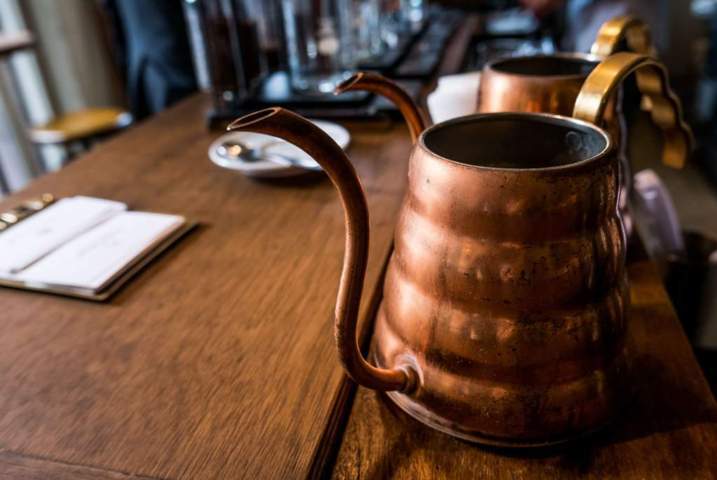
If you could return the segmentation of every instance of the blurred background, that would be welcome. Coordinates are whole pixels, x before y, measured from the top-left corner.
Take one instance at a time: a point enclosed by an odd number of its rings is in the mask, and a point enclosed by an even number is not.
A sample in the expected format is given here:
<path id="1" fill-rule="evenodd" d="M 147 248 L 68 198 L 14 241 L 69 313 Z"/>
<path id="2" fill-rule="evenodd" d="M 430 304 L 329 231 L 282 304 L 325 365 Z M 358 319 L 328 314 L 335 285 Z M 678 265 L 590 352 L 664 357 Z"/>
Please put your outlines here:
<path id="1" fill-rule="evenodd" d="M 595 0 L 446 0 L 430 3 L 423 0 L 110 0 L 3 0 L 0 4 L 0 26 L 3 36 L 0 119 L 3 123 L 2 150 L 3 190 L 16 190 L 42 171 L 58 169 L 75 151 L 41 136 L 35 129 L 74 113 L 106 107 L 131 114 L 135 122 L 158 112 L 197 89 L 212 92 L 215 118 L 230 118 L 257 105 L 282 102 L 316 110 L 331 97 L 317 101 L 317 94 L 325 93 L 356 68 L 378 70 L 408 85 L 409 90 L 418 91 L 443 55 L 443 48 L 467 12 L 483 12 L 484 24 L 464 60 L 464 70 L 479 70 L 487 60 L 500 56 L 588 50 L 601 23 L 616 15 L 632 11 L 649 23 L 661 60 L 668 65 L 695 127 L 711 121 L 717 97 L 717 54 L 710 49 L 711 36 L 717 29 L 716 3 L 710 0 L 677 1 Z M 343 98 L 337 102 L 354 107 L 361 103 L 361 98 Z M 326 12 L 315 22 L 318 4 Z M 92 116 L 74 119 L 91 123 Z M 127 115 L 119 124 L 130 124 Z M 327 116 L 339 117 L 337 110 Z"/>
<path id="2" fill-rule="evenodd" d="M 650 141 L 631 144 L 630 156 L 635 172 L 647 170 L 655 174 L 642 176 L 642 193 L 649 209 L 651 199 L 659 197 L 673 207 L 677 217 L 641 231 L 648 253 L 659 262 L 669 293 L 714 389 L 717 378 L 717 199 L 717 0 L 444 0 L 432 3 L 426 0 L 61 0 L 0 0 L 0 196 L 22 188 L 35 177 L 70 165 L 72 160 L 109 137 L 160 112 L 198 90 L 208 97 L 207 128 L 219 129 L 236 116 L 268 105 L 282 104 L 309 116 L 332 119 L 396 118 L 397 113 L 389 103 L 360 91 L 336 98 L 330 93 L 336 84 L 358 69 L 376 70 L 396 80 L 418 100 L 435 87 L 436 65 L 448 55 L 458 55 L 463 72 L 477 72 L 490 60 L 504 56 L 571 51 L 588 52 L 601 24 L 616 15 L 634 13 L 649 24 L 658 56 L 667 65 L 699 144 L 692 160 L 684 171 L 671 170 L 659 164 L 659 146 Z M 476 24 L 467 52 L 447 52 L 445 46 L 470 14 Z M 676 230 L 682 239 L 672 246 L 661 243 L 659 228 Z M 637 117 L 644 113 L 635 108 L 634 131 L 649 139 L 649 127 Z"/>

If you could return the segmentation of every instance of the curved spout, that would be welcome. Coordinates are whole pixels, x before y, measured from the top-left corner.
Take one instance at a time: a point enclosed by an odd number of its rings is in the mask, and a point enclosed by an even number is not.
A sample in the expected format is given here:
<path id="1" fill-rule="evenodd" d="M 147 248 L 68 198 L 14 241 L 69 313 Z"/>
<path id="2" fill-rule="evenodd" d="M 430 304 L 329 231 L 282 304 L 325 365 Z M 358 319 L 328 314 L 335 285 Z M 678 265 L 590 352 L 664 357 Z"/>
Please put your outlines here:
<path id="1" fill-rule="evenodd" d="M 348 374 L 361 385 L 382 391 L 409 390 L 415 385 L 417 374 L 410 366 L 390 370 L 374 367 L 365 360 L 358 346 L 356 335 L 356 327 L 368 256 L 369 228 L 368 210 L 363 190 L 354 168 L 345 153 L 326 133 L 311 122 L 290 111 L 275 107 L 249 114 L 236 120 L 226 128 L 231 131 L 249 131 L 276 136 L 296 145 L 314 158 L 323 168 L 338 191 L 345 211 L 346 243 L 344 259 L 335 310 L 335 335 L 340 358 Z"/>
<path id="2" fill-rule="evenodd" d="M 652 122 L 661 129 L 664 139 L 663 164 L 676 168 L 683 168 L 694 147 L 694 139 L 691 129 L 685 122 L 680 101 L 670 87 L 667 71 L 661 63 L 648 56 L 625 52 L 612 55 L 600 63 L 591 73 L 585 81 L 576 101 L 573 116 L 598 125 L 602 124 L 606 107 L 613 93 L 630 74 L 635 73 L 639 91 L 650 100 Z"/>
<path id="3" fill-rule="evenodd" d="M 334 91 L 335 96 L 350 91 L 360 90 L 372 92 L 382 96 L 388 99 L 398 107 L 408 125 L 414 144 L 421 132 L 427 128 L 427 123 L 419 108 L 406 91 L 394 82 L 379 74 L 368 72 L 358 72 L 338 85 Z"/>

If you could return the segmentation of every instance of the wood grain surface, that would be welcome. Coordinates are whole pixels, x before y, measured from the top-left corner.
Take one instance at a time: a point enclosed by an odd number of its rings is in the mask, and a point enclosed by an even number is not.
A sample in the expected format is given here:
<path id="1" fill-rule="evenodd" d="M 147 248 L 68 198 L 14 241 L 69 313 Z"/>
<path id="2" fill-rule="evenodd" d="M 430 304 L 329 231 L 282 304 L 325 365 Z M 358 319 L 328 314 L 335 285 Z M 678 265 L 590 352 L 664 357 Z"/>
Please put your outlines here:
<path id="1" fill-rule="evenodd" d="M 139 476 L 131 474 L 100 469 L 21 455 L 13 452 L 0 451 L 0 480 L 156 480 L 149 477 Z"/>
<path id="2" fill-rule="evenodd" d="M 326 436 L 343 384 L 333 338 L 333 311 L 344 246 L 343 210 L 330 183 L 323 177 L 301 182 L 270 183 L 253 181 L 212 165 L 206 152 L 216 133 L 207 132 L 204 123 L 205 97 L 197 96 L 109 141 L 56 174 L 39 179 L 26 190 L 0 203 L 3 208 L 46 191 L 59 197 L 82 194 L 127 202 L 132 209 L 181 214 L 201 222 L 200 228 L 148 268 L 106 305 L 12 290 L 0 290 L 0 448 L 23 455 L 159 478 L 209 479 L 224 478 L 303 478 L 308 474 Z M 410 140 L 403 126 L 363 126 L 351 129 L 354 139 L 349 151 L 368 195 L 372 232 L 366 292 L 373 291 L 384 264 L 404 186 Z"/>
<path id="3" fill-rule="evenodd" d="M 423 426 L 399 410 L 383 395 L 359 387 L 333 473 L 334 479 L 450 479 L 486 478 L 497 479 L 717 479 L 717 406 L 652 264 L 643 260 L 630 264 L 631 293 L 630 336 L 635 353 L 633 380 L 635 391 L 631 404 L 614 424 L 596 436 L 562 449 L 527 453 L 482 448 L 453 438 Z"/>

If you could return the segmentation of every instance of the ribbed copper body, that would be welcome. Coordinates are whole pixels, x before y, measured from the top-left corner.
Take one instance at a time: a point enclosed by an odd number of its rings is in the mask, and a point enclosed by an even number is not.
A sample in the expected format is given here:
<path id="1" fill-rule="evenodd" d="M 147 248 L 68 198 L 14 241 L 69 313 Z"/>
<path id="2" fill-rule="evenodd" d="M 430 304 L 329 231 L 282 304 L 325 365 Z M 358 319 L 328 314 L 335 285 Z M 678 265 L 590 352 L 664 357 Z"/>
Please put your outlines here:
<path id="1" fill-rule="evenodd" d="M 548 144 L 564 141 L 566 151 L 573 147 L 569 135 L 552 137 L 537 124 L 520 120 L 510 127 L 524 132 L 517 138 L 487 124 L 514 119 L 511 114 L 466 117 L 438 125 L 423 133 L 410 159 L 408 188 L 395 234 L 395 248 L 387 272 L 382 303 L 375 328 L 375 363 L 385 369 L 413 366 L 420 380 L 413 391 L 387 393 L 404 411 L 431 426 L 463 438 L 484 443 L 517 446 L 559 442 L 598 428 L 610 420 L 624 395 L 621 382 L 625 367 L 625 312 L 628 300 L 624 262 L 625 238 L 617 208 L 618 163 L 612 146 L 593 159 L 552 168 L 531 169 L 530 150 L 535 151 L 536 163 Z M 476 166 L 459 163 L 466 155 L 460 144 L 474 145 Z M 599 132 L 586 124 L 562 118 L 543 120 Z M 515 157 L 518 167 L 495 168 Z M 459 152 L 446 159 L 451 149 Z"/>
<path id="2" fill-rule="evenodd" d="M 600 59 L 592 55 L 576 53 L 561 53 L 559 54 L 504 58 L 490 63 L 483 69 L 479 90 L 477 112 L 482 113 L 505 112 L 527 112 L 546 113 L 572 117 L 578 95 L 590 73 L 599 65 Z M 610 98 L 604 116 L 605 128 L 607 129 L 616 145 L 620 145 L 625 133 L 624 120 L 619 113 L 619 103 Z M 630 187 L 627 171 L 622 185 L 626 189 Z"/>

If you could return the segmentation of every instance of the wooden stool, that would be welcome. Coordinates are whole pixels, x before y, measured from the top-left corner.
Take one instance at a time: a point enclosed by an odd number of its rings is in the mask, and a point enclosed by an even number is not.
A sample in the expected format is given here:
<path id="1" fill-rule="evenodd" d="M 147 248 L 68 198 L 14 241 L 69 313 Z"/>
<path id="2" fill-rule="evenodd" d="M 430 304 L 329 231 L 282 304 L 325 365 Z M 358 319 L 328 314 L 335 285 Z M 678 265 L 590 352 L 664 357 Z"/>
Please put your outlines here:
<path id="1" fill-rule="evenodd" d="M 32 142 L 38 145 L 63 145 L 68 146 L 73 143 L 78 143 L 87 150 L 93 141 L 103 136 L 119 131 L 132 123 L 132 118 L 131 114 L 119 108 L 106 107 L 104 108 L 88 108 L 56 117 L 45 124 L 29 128 L 29 137 Z"/>
<path id="2" fill-rule="evenodd" d="M 47 145 L 59 145 L 65 147 L 68 159 L 72 157 L 74 145 L 78 145 L 84 150 L 88 150 L 93 141 L 105 136 L 116 132 L 130 125 L 133 120 L 131 114 L 120 108 L 104 107 L 102 108 L 89 108 L 56 117 L 43 125 L 32 127 L 27 130 L 29 139 L 32 143 L 38 146 Z M 34 36 L 28 31 L 22 31 L 6 34 L 0 34 L 0 62 L 5 60 L 13 54 L 19 51 L 32 49 L 35 44 Z M 0 163 L 0 196 L 10 190 L 5 172 Z M 43 172 L 46 167 L 35 157 L 32 167 L 36 174 Z"/>

